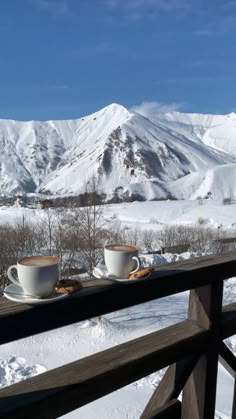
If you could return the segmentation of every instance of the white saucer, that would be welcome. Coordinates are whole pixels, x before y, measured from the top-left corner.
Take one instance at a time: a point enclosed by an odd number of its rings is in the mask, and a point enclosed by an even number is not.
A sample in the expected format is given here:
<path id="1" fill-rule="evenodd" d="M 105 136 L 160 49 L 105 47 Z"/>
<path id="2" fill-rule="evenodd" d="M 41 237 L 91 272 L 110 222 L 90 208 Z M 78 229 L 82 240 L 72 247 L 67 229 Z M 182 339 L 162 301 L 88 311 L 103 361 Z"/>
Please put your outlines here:
<path id="1" fill-rule="evenodd" d="M 19 286 L 13 283 L 12 283 L 6 287 L 4 291 L 4 296 L 10 300 L 13 301 L 21 303 L 30 304 L 45 304 L 55 302 L 69 296 L 69 294 L 63 294 L 57 293 L 55 290 L 54 292 L 50 297 L 44 298 L 39 298 L 27 295 L 25 295 L 23 289 Z"/>
<path id="2" fill-rule="evenodd" d="M 127 278 L 118 278 L 113 275 L 109 274 L 105 265 L 101 264 L 99 264 L 93 269 L 92 273 L 95 278 L 100 279 L 104 279 L 109 280 L 115 282 L 129 282 L 131 281 Z"/>

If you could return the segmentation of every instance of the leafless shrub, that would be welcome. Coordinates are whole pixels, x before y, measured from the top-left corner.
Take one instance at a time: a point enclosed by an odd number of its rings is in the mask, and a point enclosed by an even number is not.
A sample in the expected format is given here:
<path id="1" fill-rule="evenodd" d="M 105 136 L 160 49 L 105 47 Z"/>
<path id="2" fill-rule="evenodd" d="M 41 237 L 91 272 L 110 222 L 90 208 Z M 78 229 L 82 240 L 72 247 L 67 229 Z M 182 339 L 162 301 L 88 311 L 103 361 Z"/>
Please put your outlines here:
<path id="1" fill-rule="evenodd" d="M 205 228 L 201 226 L 195 226 L 197 227 L 193 227 L 192 231 L 191 250 L 198 253 L 207 252 L 213 253 L 212 248 L 213 242 L 215 238 L 215 230 L 214 230 L 210 228 Z"/>
<path id="2" fill-rule="evenodd" d="M 91 180 L 90 185 L 91 190 L 86 189 L 87 206 L 74 208 L 59 208 L 35 211 L 35 215 L 33 223 L 28 222 L 24 217 L 13 225 L 8 225 L 0 226 L 0 278 L 3 284 L 7 280 L 6 275 L 6 271 L 9 266 L 15 263 L 20 257 L 34 254 L 57 255 L 61 261 L 61 272 L 62 276 L 68 275 L 74 268 L 80 266 L 91 272 L 93 268 L 103 257 L 103 248 L 105 243 L 109 241 L 111 242 L 118 229 L 110 229 L 110 225 L 105 219 L 103 215 L 103 208 L 97 202 L 97 197 L 95 191 L 95 185 Z M 118 225 L 117 220 L 113 223 Z"/>
<path id="3" fill-rule="evenodd" d="M 208 220 L 202 217 L 199 217 L 197 221 L 197 224 L 202 226 L 203 225 L 207 224 Z"/>
<path id="4" fill-rule="evenodd" d="M 160 240 L 163 247 L 165 247 L 178 246 L 176 245 L 191 243 L 192 233 L 192 227 L 179 225 L 174 225 L 170 226 L 166 226 L 160 233 Z"/>
<path id="5" fill-rule="evenodd" d="M 153 231 L 149 230 L 146 230 L 142 232 L 142 241 L 144 249 L 148 252 L 150 252 L 154 251 L 155 245 L 155 236 Z"/>
<path id="6" fill-rule="evenodd" d="M 161 245 L 165 248 L 181 245 L 188 244 L 191 251 L 202 253 L 203 252 L 215 253 L 219 253 L 221 250 L 218 244 L 219 237 L 223 235 L 223 232 L 219 232 L 218 230 L 211 228 L 204 227 L 204 222 L 202 226 L 201 222 L 200 225 L 190 226 L 182 226 L 178 225 L 168 226 L 163 229 L 160 234 Z"/>
<path id="7" fill-rule="evenodd" d="M 7 224 L 0 226 L 0 282 L 3 287 L 8 281 L 6 273 L 8 267 L 16 263 L 21 257 L 38 253 L 41 246 L 39 243 L 39 239 L 35 225 L 26 220 L 23 216 L 21 220 L 17 220 L 13 225 Z"/>
<path id="8" fill-rule="evenodd" d="M 120 230 L 118 238 L 118 241 L 121 243 L 128 244 L 136 246 L 140 246 L 141 242 L 141 234 L 142 234 L 140 229 L 137 225 L 133 228 L 131 228 L 126 226 Z"/>
<path id="9" fill-rule="evenodd" d="M 224 205 L 228 205 L 232 204 L 232 197 L 225 197 L 224 199 L 223 197 L 222 204 Z"/>
<path id="10" fill-rule="evenodd" d="M 159 222 L 157 218 L 156 217 L 152 217 L 149 219 L 149 223 L 152 224 L 159 224 Z"/>

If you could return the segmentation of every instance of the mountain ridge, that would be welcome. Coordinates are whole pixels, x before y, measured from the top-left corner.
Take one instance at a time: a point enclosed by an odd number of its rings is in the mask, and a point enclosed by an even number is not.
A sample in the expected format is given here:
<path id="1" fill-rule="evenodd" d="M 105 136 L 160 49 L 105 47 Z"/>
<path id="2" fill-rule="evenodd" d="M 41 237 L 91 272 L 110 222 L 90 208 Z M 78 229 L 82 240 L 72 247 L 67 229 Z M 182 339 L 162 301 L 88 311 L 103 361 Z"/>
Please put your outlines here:
<path id="1" fill-rule="evenodd" d="M 0 195 L 9 195 L 20 193 L 47 193 L 61 195 L 78 195 L 83 193 L 84 184 L 93 176 L 97 178 L 98 192 L 108 201 L 116 200 L 195 199 L 199 193 L 209 197 L 209 191 L 214 199 L 222 198 L 230 192 L 236 196 L 236 186 L 234 186 L 231 166 L 236 165 L 236 114 L 222 115 L 187 114 L 176 112 L 144 115 L 127 109 L 120 104 L 111 104 L 96 112 L 78 119 L 70 120 L 28 121 L 0 120 L 0 144 L 2 152 L 0 158 Z M 219 173 L 224 173 L 225 185 L 219 181 Z M 218 169 L 224 166 L 223 172 Z"/>

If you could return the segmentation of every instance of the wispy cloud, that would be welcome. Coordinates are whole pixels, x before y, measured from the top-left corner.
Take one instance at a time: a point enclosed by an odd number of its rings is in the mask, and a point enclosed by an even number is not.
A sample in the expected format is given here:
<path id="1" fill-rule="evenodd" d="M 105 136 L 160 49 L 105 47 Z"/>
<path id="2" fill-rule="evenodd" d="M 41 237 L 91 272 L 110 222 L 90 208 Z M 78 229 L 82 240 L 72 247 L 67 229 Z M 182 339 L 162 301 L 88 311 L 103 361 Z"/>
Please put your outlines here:
<path id="1" fill-rule="evenodd" d="M 80 47 L 74 50 L 73 51 L 73 55 L 77 56 L 78 57 L 90 57 L 102 55 L 106 55 L 112 53 L 113 53 L 113 49 L 112 45 L 108 42 L 101 42 L 91 46 L 86 46 Z"/>
<path id="2" fill-rule="evenodd" d="M 164 103 L 155 101 L 147 102 L 143 101 L 140 105 L 133 106 L 130 111 L 136 112 L 145 116 L 147 116 L 151 114 L 160 113 L 164 113 L 176 111 L 182 111 L 185 106 L 185 104 L 181 102 L 179 103 L 174 103 L 176 102 L 170 103 Z"/>
<path id="3" fill-rule="evenodd" d="M 54 85 L 50 85 L 49 87 L 50 89 L 59 90 L 64 90 L 69 89 L 69 85 L 65 84 L 56 84 Z"/>
<path id="4" fill-rule="evenodd" d="M 67 16 L 71 15 L 71 11 L 67 0 L 37 0 L 37 4 L 40 9 L 48 13 L 54 17 L 63 16 Z"/>
<path id="5" fill-rule="evenodd" d="M 211 76 L 205 75 L 201 75 L 203 76 L 189 76 L 177 78 L 170 78 L 159 80 L 154 84 L 158 84 L 157 85 L 166 83 L 169 84 L 173 84 L 177 83 L 177 84 L 181 83 L 208 82 L 213 82 L 217 81 L 220 82 L 232 80 L 232 81 L 235 80 L 236 76 L 234 77 L 229 75 L 217 76 L 209 75 Z"/>
<path id="6" fill-rule="evenodd" d="M 135 59 L 139 56 L 138 55 L 135 51 L 130 51 L 127 47 L 127 49 L 118 45 L 115 45 L 110 42 L 104 41 L 105 42 L 100 42 L 96 44 L 92 45 L 83 46 L 76 48 L 72 51 L 72 55 L 74 55 L 74 57 L 83 58 L 93 58 L 97 57 L 108 56 L 125 57 L 128 59 Z"/>
<path id="7" fill-rule="evenodd" d="M 236 5 L 235 0 L 224 0 L 224 2 L 222 2 L 222 5 L 223 9 L 230 11 L 234 10 L 235 8 L 236 10 Z"/>
<path id="8" fill-rule="evenodd" d="M 205 61 L 199 59 L 194 61 L 193 60 L 192 65 L 194 67 L 199 67 L 204 65 L 205 63 Z"/>
<path id="9" fill-rule="evenodd" d="M 136 21 L 140 20 L 144 18 L 153 19 L 159 13 L 181 12 L 185 12 L 191 10 L 194 0 L 102 0 L 105 5 L 111 10 L 109 11 L 114 11 L 118 9 L 122 11 L 123 17 L 126 21 L 131 20 Z"/>
<path id="10" fill-rule="evenodd" d="M 108 7 L 112 8 L 116 8 L 122 6 L 131 9 L 150 8 L 157 10 L 162 10 L 167 11 L 175 9 L 183 9 L 191 7 L 192 3 L 193 0 L 139 0 L 104 0 L 104 2 Z"/>
<path id="11" fill-rule="evenodd" d="M 236 16 L 227 15 L 222 17 L 222 16 L 216 21 L 208 23 L 205 27 L 200 28 L 194 31 L 193 34 L 197 36 L 205 36 L 207 37 L 220 35 L 220 36 L 228 34 L 232 32 L 235 32 L 236 28 Z"/>

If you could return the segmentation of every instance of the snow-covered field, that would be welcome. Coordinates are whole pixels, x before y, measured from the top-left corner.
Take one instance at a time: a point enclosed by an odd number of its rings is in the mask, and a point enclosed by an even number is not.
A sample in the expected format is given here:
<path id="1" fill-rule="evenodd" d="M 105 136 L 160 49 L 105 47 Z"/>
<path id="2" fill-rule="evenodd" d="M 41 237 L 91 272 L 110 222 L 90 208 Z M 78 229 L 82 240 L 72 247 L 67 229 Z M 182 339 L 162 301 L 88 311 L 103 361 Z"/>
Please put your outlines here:
<path id="1" fill-rule="evenodd" d="M 187 310 L 188 293 L 187 292 L 127 309 L 104 316 L 101 321 L 93 320 L 84 322 L 0 346 L 0 387 L 2 387 L 75 360 L 178 322 L 186 318 Z M 123 224 L 148 229 L 157 229 L 171 223 L 197 223 L 200 216 L 206 220 L 206 224 L 218 228 L 222 226 L 230 231 L 234 228 L 236 220 L 235 205 L 223 206 L 220 201 L 205 201 L 203 206 L 194 201 L 164 201 L 111 205 L 105 207 L 105 214 L 107 218 L 117 218 Z M 159 381 L 163 372 L 161 371 L 145 378 L 67 415 L 68 418 L 95 419 L 133 419 L 138 418 Z M 233 384 L 229 375 L 220 365 L 217 396 L 217 419 L 229 419 L 231 411 Z M 11 221 L 20 216 L 33 214 L 31 210 L 0 208 L 0 223 Z M 225 301 L 232 301 L 236 292 L 234 288 L 235 278 L 225 282 Z M 236 352 L 236 339 L 233 337 L 228 340 L 232 350 Z M 174 255 L 175 259 L 191 256 L 186 253 L 182 255 Z M 173 260 L 173 255 L 165 255 L 166 261 Z M 145 263 L 153 263 L 150 255 L 149 260 L 145 259 Z"/>
<path id="2" fill-rule="evenodd" d="M 107 219 L 120 220 L 121 224 L 142 229 L 160 230 L 166 225 L 177 224 L 192 225 L 204 221 L 205 226 L 218 228 L 222 227 L 230 230 L 236 227 L 236 201 L 232 201 L 232 205 L 223 205 L 221 200 L 209 200 L 202 200 L 200 205 L 198 200 L 151 201 L 104 205 L 104 214 Z M 37 221 L 37 217 L 42 217 L 43 211 L 39 210 L 34 210 L 27 208 L 6 207 L 0 207 L 0 225 L 9 222 L 13 222 L 18 219 L 24 217 L 33 221 Z"/>

